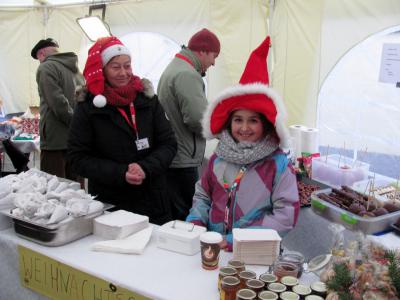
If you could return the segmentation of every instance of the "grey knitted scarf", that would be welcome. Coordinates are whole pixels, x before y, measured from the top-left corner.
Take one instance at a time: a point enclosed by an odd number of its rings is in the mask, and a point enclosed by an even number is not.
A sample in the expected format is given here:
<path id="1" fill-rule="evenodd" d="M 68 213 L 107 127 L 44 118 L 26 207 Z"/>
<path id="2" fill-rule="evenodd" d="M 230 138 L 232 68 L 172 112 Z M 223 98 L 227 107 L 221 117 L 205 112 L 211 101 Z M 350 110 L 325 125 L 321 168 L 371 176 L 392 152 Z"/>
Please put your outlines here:
<path id="1" fill-rule="evenodd" d="M 245 165 L 259 160 L 269 155 L 275 151 L 278 147 L 278 142 L 275 136 L 267 136 L 259 142 L 242 142 L 236 143 L 235 141 L 227 130 L 223 130 L 219 137 L 220 139 L 215 152 L 217 155 L 227 161 L 232 163 Z"/>

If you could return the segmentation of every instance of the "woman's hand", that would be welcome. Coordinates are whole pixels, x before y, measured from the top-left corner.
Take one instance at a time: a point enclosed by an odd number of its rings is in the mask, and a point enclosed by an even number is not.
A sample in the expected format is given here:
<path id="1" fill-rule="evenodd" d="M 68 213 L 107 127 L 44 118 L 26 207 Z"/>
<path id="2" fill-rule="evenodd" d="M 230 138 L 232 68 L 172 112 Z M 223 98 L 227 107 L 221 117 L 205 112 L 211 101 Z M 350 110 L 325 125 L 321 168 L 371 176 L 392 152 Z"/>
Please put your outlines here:
<path id="1" fill-rule="evenodd" d="M 146 176 L 143 170 L 140 165 L 136 163 L 133 163 L 129 165 L 128 170 L 125 175 L 126 180 L 129 184 L 136 185 L 140 185 L 146 177 Z"/>

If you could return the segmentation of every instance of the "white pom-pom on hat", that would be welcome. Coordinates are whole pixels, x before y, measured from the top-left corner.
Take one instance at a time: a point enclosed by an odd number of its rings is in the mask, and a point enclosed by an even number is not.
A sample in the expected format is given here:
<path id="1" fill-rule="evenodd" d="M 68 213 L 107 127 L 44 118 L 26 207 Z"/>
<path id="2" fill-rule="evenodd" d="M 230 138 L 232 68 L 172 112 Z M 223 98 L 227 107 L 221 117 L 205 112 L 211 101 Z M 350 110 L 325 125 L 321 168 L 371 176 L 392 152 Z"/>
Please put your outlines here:
<path id="1" fill-rule="evenodd" d="M 106 98 L 103 95 L 99 94 L 101 95 L 96 95 L 93 100 L 94 107 L 95 106 L 99 108 L 101 108 L 105 106 L 107 102 Z"/>

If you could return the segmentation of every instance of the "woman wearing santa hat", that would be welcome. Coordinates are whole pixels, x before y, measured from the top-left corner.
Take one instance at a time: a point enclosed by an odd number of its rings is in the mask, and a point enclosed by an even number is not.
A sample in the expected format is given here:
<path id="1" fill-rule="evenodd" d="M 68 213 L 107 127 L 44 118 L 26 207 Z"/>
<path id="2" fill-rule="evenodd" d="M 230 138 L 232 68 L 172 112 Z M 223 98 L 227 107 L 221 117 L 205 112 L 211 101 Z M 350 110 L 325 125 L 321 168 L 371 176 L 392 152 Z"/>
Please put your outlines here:
<path id="1" fill-rule="evenodd" d="M 167 198 L 165 173 L 176 153 L 177 146 L 174 134 L 154 91 L 151 82 L 145 79 L 141 79 L 132 73 L 131 56 L 129 49 L 119 40 L 115 37 L 106 37 L 98 40 L 89 50 L 88 57 L 83 74 L 86 80 L 87 90 L 76 107 L 71 125 L 68 146 L 68 157 L 73 167 L 78 174 L 88 179 L 88 192 L 104 202 L 114 204 L 118 208 L 149 216 L 152 223 L 162 224 L 170 220 L 169 202 Z"/>
<path id="2" fill-rule="evenodd" d="M 267 57 L 270 43 L 268 36 L 259 47 L 252 52 L 238 85 L 233 86 L 225 90 L 209 105 L 203 118 L 203 134 L 207 139 L 215 138 L 219 139 L 218 145 L 201 178 L 197 183 L 192 207 L 186 220 L 199 225 L 206 226 L 209 230 L 219 232 L 225 235 L 225 246 L 228 250 L 232 250 L 232 228 L 268 228 L 277 230 L 282 236 L 295 226 L 299 211 L 299 200 L 295 173 L 285 154 L 280 147 L 287 147 L 288 133 L 285 127 L 285 107 L 279 96 L 268 85 Z"/>

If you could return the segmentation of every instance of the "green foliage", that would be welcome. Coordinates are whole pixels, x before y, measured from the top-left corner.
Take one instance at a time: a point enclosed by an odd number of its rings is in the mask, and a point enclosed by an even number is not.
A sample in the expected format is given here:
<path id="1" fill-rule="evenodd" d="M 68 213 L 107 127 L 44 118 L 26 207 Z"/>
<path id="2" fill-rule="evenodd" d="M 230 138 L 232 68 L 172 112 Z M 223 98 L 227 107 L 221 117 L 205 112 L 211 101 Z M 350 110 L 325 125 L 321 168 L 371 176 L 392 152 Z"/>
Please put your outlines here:
<path id="1" fill-rule="evenodd" d="M 335 264 L 334 267 L 335 276 L 331 278 L 331 279 L 327 281 L 327 285 L 328 289 L 333 290 L 337 292 L 340 300 L 351 300 L 352 298 L 351 294 L 349 292 L 349 287 L 351 286 L 352 282 L 352 278 L 349 270 L 345 263 L 341 263 L 339 264 Z"/>
<path id="2" fill-rule="evenodd" d="M 348 292 L 338 292 L 339 299 L 342 300 L 353 300 L 353 299 L 350 293 Z"/>
<path id="3" fill-rule="evenodd" d="M 392 283 L 396 290 L 398 296 L 399 294 L 400 296 L 400 271 L 399 260 L 396 255 L 396 252 L 391 250 L 387 250 L 389 251 L 385 251 L 385 258 L 387 258 L 389 262 L 388 271 L 389 269 L 389 275 L 391 279 Z"/>

